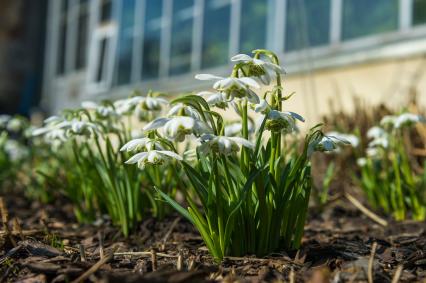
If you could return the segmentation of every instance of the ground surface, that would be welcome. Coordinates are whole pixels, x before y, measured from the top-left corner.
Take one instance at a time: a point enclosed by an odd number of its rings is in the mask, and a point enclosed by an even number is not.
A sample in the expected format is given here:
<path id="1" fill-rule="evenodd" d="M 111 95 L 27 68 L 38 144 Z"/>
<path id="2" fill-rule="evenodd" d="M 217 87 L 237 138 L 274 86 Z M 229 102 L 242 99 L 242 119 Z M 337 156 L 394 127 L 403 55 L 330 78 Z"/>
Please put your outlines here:
<path id="1" fill-rule="evenodd" d="M 0 236 L 1 253 L 0 258 L 0 282 L 70 282 L 83 279 L 89 282 L 295 282 L 367 282 L 369 276 L 376 282 L 391 282 L 395 276 L 399 277 L 401 282 L 425 282 L 426 274 L 426 224 L 413 222 L 391 223 L 386 228 L 375 223 L 344 199 L 335 200 L 323 213 L 313 212 L 308 221 L 302 247 L 298 252 L 283 252 L 274 254 L 262 259 L 253 257 L 237 258 L 228 258 L 220 265 L 215 264 L 203 245 L 202 240 L 188 222 L 176 215 L 170 217 L 160 222 L 153 219 L 146 219 L 135 234 L 128 239 L 124 239 L 117 230 L 109 225 L 107 220 L 90 225 L 77 225 L 73 219 L 71 209 L 62 203 L 46 206 L 28 202 L 9 193 L 4 197 L 9 215 L 9 234 L 3 226 Z M 21 225 L 16 225 L 15 217 Z"/>

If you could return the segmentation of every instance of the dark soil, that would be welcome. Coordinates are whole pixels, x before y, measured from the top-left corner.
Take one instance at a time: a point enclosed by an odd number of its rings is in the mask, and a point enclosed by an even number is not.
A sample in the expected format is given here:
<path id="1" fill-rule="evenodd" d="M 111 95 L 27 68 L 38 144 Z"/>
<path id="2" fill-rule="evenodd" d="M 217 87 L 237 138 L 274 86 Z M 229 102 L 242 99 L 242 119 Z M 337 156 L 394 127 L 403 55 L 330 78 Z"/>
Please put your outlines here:
<path id="1" fill-rule="evenodd" d="M 390 222 L 387 227 L 380 226 L 368 218 L 344 199 L 337 199 L 321 213 L 315 212 L 308 221 L 302 246 L 299 251 L 282 251 L 263 258 L 250 257 L 225 259 L 221 264 L 215 264 L 204 246 L 201 238 L 187 221 L 175 214 L 164 220 L 146 219 L 129 239 L 123 238 L 118 230 L 110 225 L 107 219 L 98 221 L 92 225 L 78 225 L 72 216 L 72 208 L 61 203 L 46 205 L 28 202 L 22 198 L 9 194 L 3 197 L 8 211 L 8 229 L 4 225 L 0 234 L 1 255 L 0 260 L 0 282 L 71 282 L 76 279 L 88 282 L 287 282 L 367 282 L 369 276 L 376 282 L 391 282 L 394 276 L 399 276 L 400 282 L 425 282 L 426 274 L 426 224 L 413 222 L 396 223 Z M 372 256 L 373 245 L 376 249 Z M 398 268 L 401 273 L 396 275 Z"/>

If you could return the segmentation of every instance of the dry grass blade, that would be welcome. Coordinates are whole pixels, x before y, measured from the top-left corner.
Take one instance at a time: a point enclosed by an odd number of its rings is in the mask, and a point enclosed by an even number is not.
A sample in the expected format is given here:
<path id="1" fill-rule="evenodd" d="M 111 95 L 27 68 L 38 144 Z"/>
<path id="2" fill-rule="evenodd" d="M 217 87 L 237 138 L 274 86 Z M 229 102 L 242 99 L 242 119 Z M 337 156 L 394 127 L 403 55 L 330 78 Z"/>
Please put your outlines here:
<path id="1" fill-rule="evenodd" d="M 392 283 L 396 283 L 400 281 L 399 280 L 402 274 L 403 269 L 403 265 L 399 265 L 396 270 L 394 275 L 392 279 Z"/>
<path id="2" fill-rule="evenodd" d="M 369 283 L 373 283 L 374 273 L 374 259 L 377 247 L 377 242 L 374 242 L 372 246 L 371 253 L 368 264 L 368 281 Z"/>
<path id="3" fill-rule="evenodd" d="M 73 281 L 71 282 L 74 283 L 82 282 L 87 279 L 100 268 L 106 263 L 114 257 L 114 253 L 112 251 L 112 253 L 105 257 L 105 256 L 102 258 L 95 264 L 89 269 L 85 272 L 79 277 Z"/>
<path id="4" fill-rule="evenodd" d="M 120 252 L 114 253 L 114 256 L 140 256 L 151 257 L 152 253 L 152 252 L 148 251 L 150 252 L 143 251 L 145 252 Z M 171 255 L 164 253 L 156 253 L 156 256 L 159 257 L 173 258 L 177 258 L 179 256 L 175 255 Z"/>
<path id="5" fill-rule="evenodd" d="M 164 252 L 165 246 L 165 245 L 174 229 L 180 220 L 182 218 L 178 217 L 173 221 L 173 222 L 170 227 L 169 229 L 165 235 L 162 241 L 162 249 Z"/>
<path id="6" fill-rule="evenodd" d="M 388 224 L 388 222 L 380 217 L 376 214 L 371 211 L 363 205 L 354 197 L 348 193 L 345 193 L 345 197 L 357 208 L 368 217 L 377 223 L 383 226 L 387 226 Z"/>

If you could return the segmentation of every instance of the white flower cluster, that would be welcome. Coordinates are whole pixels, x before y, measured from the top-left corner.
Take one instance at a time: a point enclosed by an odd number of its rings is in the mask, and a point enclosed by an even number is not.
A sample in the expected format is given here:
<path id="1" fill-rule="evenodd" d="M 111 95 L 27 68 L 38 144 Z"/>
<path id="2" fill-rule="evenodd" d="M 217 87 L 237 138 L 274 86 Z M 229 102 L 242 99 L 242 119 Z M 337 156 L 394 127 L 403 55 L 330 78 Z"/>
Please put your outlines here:
<path id="1" fill-rule="evenodd" d="M 380 126 L 374 126 L 367 131 L 367 137 L 370 141 L 366 150 L 366 156 L 373 158 L 379 158 L 383 152 L 383 151 L 388 149 L 391 145 L 391 141 L 395 136 L 397 131 L 414 125 L 417 123 L 425 123 L 426 120 L 423 116 L 411 113 L 405 113 L 398 115 L 388 115 L 383 117 L 380 122 Z M 367 164 L 367 160 L 365 158 L 361 158 L 357 160 L 358 165 L 362 167 Z"/>
<path id="2" fill-rule="evenodd" d="M 267 86 L 281 74 L 285 73 L 281 67 L 268 61 L 250 57 L 244 54 L 240 54 L 230 58 L 241 68 L 230 77 L 224 77 L 208 74 L 199 74 L 195 76 L 196 79 L 206 81 L 214 81 L 213 86 L 214 91 L 203 91 L 196 94 L 203 98 L 210 107 L 216 107 L 224 109 L 231 105 L 241 117 L 240 104 L 246 101 L 255 112 L 263 114 L 266 121 L 265 128 L 274 132 L 290 133 L 296 130 L 296 121 L 304 121 L 303 117 L 293 112 L 274 110 L 264 99 L 260 99 L 255 90 L 261 89 L 261 84 Z M 254 148 L 254 143 L 237 135 L 242 133 L 243 127 L 241 122 L 227 125 L 221 135 L 214 132 L 213 127 L 202 118 L 203 114 L 193 107 L 183 103 L 177 103 L 172 105 L 165 117 L 156 118 L 147 124 L 143 129 L 145 136 L 161 135 L 162 138 L 174 143 L 184 142 L 188 136 L 196 137 L 198 142 L 197 150 L 201 154 L 215 153 L 226 155 L 239 152 L 241 146 L 248 148 Z M 143 140 L 143 146 L 138 146 L 137 151 L 144 150 L 128 160 L 127 163 L 137 163 L 142 168 L 147 164 L 161 164 L 165 159 L 172 158 L 179 159 L 176 154 L 161 149 L 160 145 L 153 142 L 153 146 L 146 147 L 147 140 Z M 146 110 L 160 110 L 160 106 L 166 106 L 167 102 L 159 99 L 150 101 L 147 97 L 142 108 Z M 133 145 L 140 144 L 141 138 L 129 142 L 122 150 L 133 149 Z M 251 121 L 248 125 L 248 132 L 254 131 L 254 126 Z"/>

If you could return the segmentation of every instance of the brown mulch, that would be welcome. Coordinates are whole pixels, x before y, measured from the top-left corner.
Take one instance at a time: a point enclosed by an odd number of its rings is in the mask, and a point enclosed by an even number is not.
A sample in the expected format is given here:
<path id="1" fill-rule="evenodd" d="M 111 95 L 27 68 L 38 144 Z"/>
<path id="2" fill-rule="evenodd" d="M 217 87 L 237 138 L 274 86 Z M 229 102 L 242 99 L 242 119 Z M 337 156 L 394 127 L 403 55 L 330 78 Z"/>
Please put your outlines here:
<path id="1" fill-rule="evenodd" d="M 204 246 L 201 238 L 188 222 L 175 214 L 161 221 L 150 218 L 144 221 L 133 235 L 127 239 L 123 238 L 118 230 L 110 225 L 106 217 L 90 225 L 77 225 L 72 215 L 72 208 L 59 202 L 52 205 L 43 205 L 29 202 L 12 194 L 3 196 L 9 214 L 7 230 L 4 225 L 0 234 L 0 282 L 70 282 L 82 280 L 89 282 L 250 282 L 368 282 L 369 278 L 376 282 L 390 282 L 398 275 L 400 282 L 423 282 L 426 278 L 426 224 L 407 221 L 402 223 L 390 222 L 386 228 L 372 221 L 343 199 L 337 200 L 322 212 L 311 216 L 307 223 L 302 248 L 298 251 L 282 251 L 263 258 L 249 257 L 227 258 L 220 264 L 215 263 Z M 372 246 L 376 247 L 372 255 Z"/>

